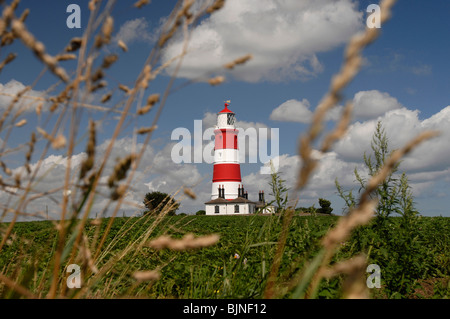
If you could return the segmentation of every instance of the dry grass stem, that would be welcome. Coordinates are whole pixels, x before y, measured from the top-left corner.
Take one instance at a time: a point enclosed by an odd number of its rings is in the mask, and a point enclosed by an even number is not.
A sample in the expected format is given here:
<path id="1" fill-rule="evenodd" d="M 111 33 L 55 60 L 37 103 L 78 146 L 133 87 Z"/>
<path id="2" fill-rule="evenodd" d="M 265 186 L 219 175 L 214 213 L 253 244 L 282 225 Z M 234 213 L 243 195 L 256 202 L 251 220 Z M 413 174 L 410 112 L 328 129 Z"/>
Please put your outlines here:
<path id="1" fill-rule="evenodd" d="M 335 141 L 336 141 L 342 138 L 345 134 L 346 133 L 350 123 L 353 107 L 353 103 L 348 102 L 344 110 L 342 116 L 334 131 L 327 135 L 324 139 L 323 146 L 322 144 L 321 152 L 326 152 L 330 150 Z"/>
<path id="2" fill-rule="evenodd" d="M 17 54 L 13 53 L 9 53 L 7 57 L 0 63 L 0 73 L 1 71 L 5 66 L 6 65 L 14 60 L 17 56 Z"/>
<path id="3" fill-rule="evenodd" d="M 83 242 L 81 247 L 81 251 L 84 262 L 85 263 L 86 263 L 91 271 L 91 272 L 95 274 L 99 272 L 99 271 L 92 257 L 91 250 L 90 252 L 89 246 L 89 242 L 87 237 L 84 233 L 82 240 Z"/>
<path id="4" fill-rule="evenodd" d="M 192 189 L 188 188 L 184 188 L 184 190 L 183 190 L 185 195 L 186 195 L 192 199 L 196 200 L 194 199 L 196 199 L 196 195 L 194 191 Z"/>
<path id="5" fill-rule="evenodd" d="M 211 6 L 207 8 L 206 12 L 210 14 L 214 13 L 215 11 L 219 10 L 224 6 L 225 2 L 225 0 L 216 0 Z"/>
<path id="6" fill-rule="evenodd" d="M 152 78 L 151 70 L 151 66 L 148 64 L 147 63 L 144 67 L 142 74 L 143 74 L 143 78 L 140 84 L 140 86 L 142 89 L 146 89 L 148 88 L 148 84 L 149 82 Z"/>
<path id="7" fill-rule="evenodd" d="M 111 40 L 111 35 L 113 30 L 113 26 L 114 20 L 111 16 L 108 16 L 105 20 L 102 26 L 102 34 L 97 35 L 95 39 L 95 46 L 98 48 L 102 47 L 105 44 L 109 44 Z"/>
<path id="8" fill-rule="evenodd" d="M 375 211 L 378 201 L 376 200 L 372 200 L 368 201 L 365 201 L 359 204 L 359 206 L 353 210 L 347 215 L 339 219 L 338 224 L 328 232 L 322 240 L 323 246 L 329 251 L 334 251 L 338 246 L 341 242 L 345 242 L 351 234 L 352 230 L 359 226 L 367 224 L 375 215 Z"/>
<path id="9" fill-rule="evenodd" d="M 138 8 L 139 9 L 146 5 L 150 3 L 150 0 L 141 0 L 137 1 L 135 4 L 134 2 L 134 7 Z"/>
<path id="10" fill-rule="evenodd" d="M 31 292 L 27 289 L 16 282 L 15 282 L 6 276 L 4 276 L 1 272 L 0 275 L 0 282 L 4 282 L 6 286 L 7 286 L 21 295 L 30 299 L 37 299 L 37 296 L 36 296 Z"/>
<path id="11" fill-rule="evenodd" d="M 363 255 L 359 255 L 343 262 L 340 262 L 325 270 L 324 275 L 325 278 L 331 278 L 337 275 L 342 274 L 346 275 L 343 285 L 343 298 L 350 299 L 369 299 L 369 292 L 365 281 L 366 275 L 367 262 L 366 261 L 367 257 Z"/>
<path id="12" fill-rule="evenodd" d="M 160 279 L 161 275 L 159 271 L 155 270 L 151 270 L 147 271 L 137 271 L 133 273 L 133 277 L 138 281 L 140 282 L 149 281 L 155 281 Z"/>
<path id="13" fill-rule="evenodd" d="M 219 239 L 219 235 L 215 234 L 208 235 L 196 238 L 193 233 L 188 233 L 181 239 L 174 239 L 169 236 L 165 235 L 159 237 L 153 240 L 149 243 L 149 247 L 157 250 L 161 250 L 166 248 L 180 251 L 185 250 L 202 248 L 211 246 L 217 243 Z"/>
<path id="14" fill-rule="evenodd" d="M 30 12 L 30 11 L 28 8 L 26 9 L 25 10 L 19 18 L 19 19 L 21 22 L 25 22 L 25 21 L 28 16 Z"/>
<path id="15" fill-rule="evenodd" d="M 94 165 L 95 155 L 96 137 L 96 133 L 95 122 L 91 120 L 89 122 L 89 137 L 88 142 L 86 146 L 86 152 L 87 156 L 85 160 L 83 161 L 81 165 L 79 178 L 82 179 L 85 177 L 86 173 L 90 171 L 93 167 Z"/>

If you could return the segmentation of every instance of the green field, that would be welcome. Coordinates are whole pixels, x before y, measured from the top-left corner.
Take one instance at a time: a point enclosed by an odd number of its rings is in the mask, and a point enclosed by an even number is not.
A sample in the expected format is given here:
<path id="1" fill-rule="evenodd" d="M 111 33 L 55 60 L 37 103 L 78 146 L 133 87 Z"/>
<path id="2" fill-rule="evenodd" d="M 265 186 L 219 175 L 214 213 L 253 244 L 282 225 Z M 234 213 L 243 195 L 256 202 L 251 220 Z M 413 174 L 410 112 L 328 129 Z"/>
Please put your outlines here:
<path id="1" fill-rule="evenodd" d="M 90 298 L 144 297 L 149 298 L 263 298 L 282 226 L 282 219 L 277 216 L 173 216 L 155 219 L 151 217 L 131 218 L 116 218 L 99 253 L 95 256 L 96 247 L 110 219 L 103 219 L 101 224 L 95 225 L 88 223 L 84 230 L 87 249 L 79 248 L 79 253 L 75 257 L 63 252 L 59 290 L 59 296 Z M 333 257 L 331 264 L 351 258 L 359 253 L 364 253 L 368 264 L 377 264 L 381 270 L 381 288 L 368 289 L 372 298 L 448 298 L 450 294 L 450 219 L 442 217 L 420 217 L 407 224 L 399 217 L 390 217 L 381 223 L 377 218 L 367 226 L 357 228 L 348 241 L 342 243 Z M 0 255 L 0 270 L 3 275 L 12 279 L 38 297 L 45 297 L 53 277 L 53 261 L 57 243 L 57 232 L 51 221 L 16 223 L 11 236 Z M 311 268 L 311 262 L 322 250 L 321 239 L 338 220 L 338 216 L 295 216 L 289 226 L 287 238 L 278 273 L 274 298 L 297 297 L 298 288 L 307 277 L 307 270 Z M 179 239 L 187 233 L 194 233 L 196 237 L 214 233 L 220 235 L 219 241 L 210 247 L 180 251 L 150 248 L 148 242 L 161 235 L 166 234 Z M 341 274 L 321 280 L 318 290 L 312 297 L 321 298 L 342 298 L 343 282 L 347 275 Z M 82 288 L 65 289 L 65 280 L 70 273 L 64 270 L 70 262 L 81 265 Z M 158 270 L 160 279 L 141 282 L 132 277 L 135 271 Z M 5 285 L 0 285 L 0 298 L 19 298 L 21 294 Z M 71 244 L 74 233 L 69 233 L 64 252 L 71 251 Z M 0 230 L 6 228 L 9 224 L 2 224 Z M 364 282 L 369 274 L 364 272 Z M 89 262 L 95 259 L 94 265 Z"/>

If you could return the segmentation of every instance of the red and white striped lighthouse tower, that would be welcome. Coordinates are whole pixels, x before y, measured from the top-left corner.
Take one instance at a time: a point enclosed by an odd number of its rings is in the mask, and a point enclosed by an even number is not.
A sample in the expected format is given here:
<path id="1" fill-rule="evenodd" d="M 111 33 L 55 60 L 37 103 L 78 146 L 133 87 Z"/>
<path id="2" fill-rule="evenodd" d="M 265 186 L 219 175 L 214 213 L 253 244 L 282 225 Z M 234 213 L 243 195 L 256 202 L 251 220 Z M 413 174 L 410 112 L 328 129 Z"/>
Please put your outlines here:
<path id="1" fill-rule="evenodd" d="M 235 113 L 234 113 L 228 109 L 229 101 L 227 101 L 223 110 L 218 113 L 215 131 L 214 166 L 213 172 L 212 189 L 211 201 L 219 197 L 226 199 L 234 199 L 239 196 L 243 196 L 240 189 L 241 183 L 241 176 L 239 160 L 238 145 L 238 131 L 235 127 Z"/>

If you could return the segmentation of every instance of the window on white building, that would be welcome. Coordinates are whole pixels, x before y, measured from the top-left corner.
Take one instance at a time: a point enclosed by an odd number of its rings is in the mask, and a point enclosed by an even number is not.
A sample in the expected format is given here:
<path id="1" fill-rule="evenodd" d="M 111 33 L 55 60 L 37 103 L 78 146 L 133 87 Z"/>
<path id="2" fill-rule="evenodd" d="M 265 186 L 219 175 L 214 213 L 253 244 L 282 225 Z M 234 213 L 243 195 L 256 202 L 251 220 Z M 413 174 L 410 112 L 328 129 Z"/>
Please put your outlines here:
<path id="1" fill-rule="evenodd" d="M 235 210 L 234 211 L 235 213 L 239 213 L 239 205 L 235 205 Z"/>
<path id="2" fill-rule="evenodd" d="M 219 207 L 217 204 L 215 207 L 215 213 L 219 213 Z"/>

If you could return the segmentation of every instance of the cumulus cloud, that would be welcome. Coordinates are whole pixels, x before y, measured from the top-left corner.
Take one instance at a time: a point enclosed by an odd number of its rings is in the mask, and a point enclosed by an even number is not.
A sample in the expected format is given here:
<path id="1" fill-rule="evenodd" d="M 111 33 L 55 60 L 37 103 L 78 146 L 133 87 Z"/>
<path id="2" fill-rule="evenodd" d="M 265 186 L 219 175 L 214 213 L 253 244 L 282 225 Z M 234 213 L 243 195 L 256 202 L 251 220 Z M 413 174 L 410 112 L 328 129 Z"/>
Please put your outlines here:
<path id="1" fill-rule="evenodd" d="M 306 99 L 299 101 L 295 99 L 291 99 L 284 102 L 277 107 L 272 112 L 269 117 L 272 120 L 278 121 L 293 122 L 302 123 L 306 124 L 310 122 L 313 116 L 313 113 L 310 109 L 310 102 Z M 340 105 L 333 107 L 325 116 L 325 121 L 334 121 L 338 120 L 343 109 L 344 108 Z"/>
<path id="2" fill-rule="evenodd" d="M 156 40 L 155 36 L 149 31 L 149 25 L 146 19 L 144 17 L 138 18 L 126 21 L 125 23 L 121 25 L 120 29 L 114 37 L 113 42 L 117 43 L 118 40 L 121 40 L 128 45 L 138 41 L 145 42 L 152 42 Z"/>
<path id="3" fill-rule="evenodd" d="M 9 106 L 16 95 L 24 90 L 26 87 L 24 84 L 16 80 L 13 79 L 5 84 L 0 83 L 0 110 L 6 110 Z M 14 106 L 15 110 L 19 110 L 22 112 L 30 112 L 35 111 L 38 104 L 43 102 L 43 100 L 47 97 L 45 92 L 42 92 L 34 90 L 27 90 L 25 94 L 19 100 Z M 43 105 L 43 110 L 47 109 L 50 103 L 46 102 Z"/>
<path id="4" fill-rule="evenodd" d="M 355 119 L 364 120 L 372 119 L 382 115 L 389 111 L 404 107 L 398 100 L 387 93 L 376 90 L 371 90 L 369 91 L 361 91 L 356 93 L 353 99 L 354 107 L 353 116 Z M 302 101 L 291 99 L 284 102 L 274 109 L 270 115 L 271 120 L 292 122 L 305 123 L 310 123 L 314 112 L 310 108 L 310 103 L 305 97 Z M 337 105 L 328 112 L 326 116 L 326 121 L 337 121 L 340 117 L 343 108 L 341 105 Z"/>
<path id="5" fill-rule="evenodd" d="M 210 71 L 220 69 L 222 65 L 251 52 L 255 58 L 233 70 L 233 75 L 240 80 L 255 82 L 263 80 L 275 81 L 296 78 L 309 78 L 322 71 L 323 67 L 315 54 L 329 50 L 347 41 L 349 37 L 362 28 L 362 12 L 358 11 L 357 5 L 354 1 L 348 0 L 326 1 L 309 0 L 305 1 L 290 0 L 281 2 L 273 0 L 255 0 L 247 1 L 231 0 L 226 2 L 224 8 L 204 20 L 194 29 L 188 45 L 188 53 L 183 60 L 183 65 L 178 75 L 187 78 L 198 78 Z M 184 39 L 174 38 L 163 52 L 162 60 L 165 62 L 181 53 Z"/>
<path id="6" fill-rule="evenodd" d="M 375 118 L 384 114 L 389 111 L 403 107 L 398 101 L 397 99 L 391 96 L 387 93 L 376 90 L 371 90 L 369 91 L 361 91 L 355 94 L 353 99 L 354 107 L 354 117 L 360 119 L 364 119 Z"/>
<path id="7" fill-rule="evenodd" d="M 282 121 L 286 121 L 304 123 L 309 123 L 312 117 L 312 113 L 310 109 L 309 110 L 310 104 L 306 98 L 300 101 L 294 99 L 290 99 L 283 103 L 273 110 L 269 117 L 271 120 Z"/>

